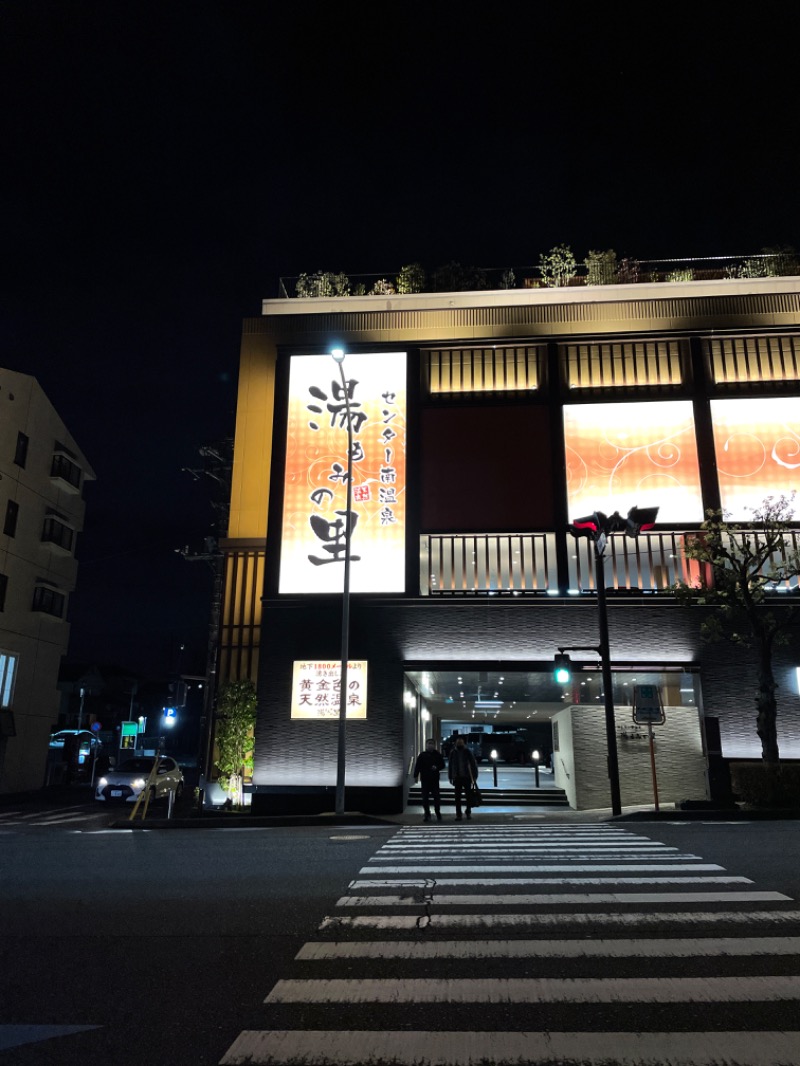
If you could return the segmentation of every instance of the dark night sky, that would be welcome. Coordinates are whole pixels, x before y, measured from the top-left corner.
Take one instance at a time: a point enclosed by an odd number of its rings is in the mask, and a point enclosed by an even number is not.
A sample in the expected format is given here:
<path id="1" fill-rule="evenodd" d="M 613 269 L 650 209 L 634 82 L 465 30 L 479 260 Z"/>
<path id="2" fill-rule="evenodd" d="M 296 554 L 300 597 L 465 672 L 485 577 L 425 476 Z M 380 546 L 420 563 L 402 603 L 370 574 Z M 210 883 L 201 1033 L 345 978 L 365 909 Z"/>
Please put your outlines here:
<path id="1" fill-rule="evenodd" d="M 113 661 L 156 672 L 176 668 L 175 645 L 187 643 L 181 669 L 203 669 L 207 621 L 207 575 L 203 564 L 186 564 L 173 549 L 202 540 L 213 519 L 205 487 L 181 471 L 199 464 L 198 446 L 232 433 L 241 318 L 259 313 L 261 297 L 277 295 L 277 277 L 322 269 L 391 274 L 415 259 L 432 269 L 452 259 L 487 267 L 532 266 L 554 243 L 569 242 L 580 260 L 591 247 L 643 258 L 751 254 L 768 245 L 799 245 L 796 59 L 786 5 L 763 4 L 738 20 L 730 4 L 680 5 L 651 9 L 645 26 L 641 6 L 504 4 L 470 15 L 465 4 L 330 4 L 274 5 L 267 2 L 5 1 L 0 7 L 3 175 L 2 365 L 35 375 L 94 467 L 99 480 L 88 488 L 86 532 L 79 539 L 79 589 L 72 598 L 72 658 Z"/>

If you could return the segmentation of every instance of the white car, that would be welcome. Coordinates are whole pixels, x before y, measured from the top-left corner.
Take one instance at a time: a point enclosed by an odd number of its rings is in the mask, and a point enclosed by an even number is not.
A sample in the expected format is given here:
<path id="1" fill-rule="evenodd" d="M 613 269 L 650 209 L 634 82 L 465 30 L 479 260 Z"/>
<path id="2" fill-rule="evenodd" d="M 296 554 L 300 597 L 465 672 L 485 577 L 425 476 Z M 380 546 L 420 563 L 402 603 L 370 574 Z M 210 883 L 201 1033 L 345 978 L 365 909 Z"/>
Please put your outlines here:
<path id="1" fill-rule="evenodd" d="M 97 781 L 95 799 L 100 801 L 135 802 L 147 785 L 156 760 L 152 757 L 127 757 L 119 765 L 108 771 Z M 171 791 L 176 799 L 181 795 L 184 781 L 182 771 L 174 759 L 162 756 L 159 760 L 157 771 L 149 786 L 151 791 L 150 801 L 168 798 Z"/>

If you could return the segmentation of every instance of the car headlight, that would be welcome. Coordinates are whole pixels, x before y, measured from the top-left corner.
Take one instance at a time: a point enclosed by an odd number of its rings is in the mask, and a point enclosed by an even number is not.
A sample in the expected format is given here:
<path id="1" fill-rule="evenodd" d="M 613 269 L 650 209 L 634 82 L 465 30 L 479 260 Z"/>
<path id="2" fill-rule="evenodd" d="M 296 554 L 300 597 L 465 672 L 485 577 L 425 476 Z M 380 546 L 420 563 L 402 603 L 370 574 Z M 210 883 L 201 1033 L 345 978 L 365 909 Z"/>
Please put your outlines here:
<path id="1" fill-rule="evenodd" d="M 108 784 L 108 780 L 104 777 L 100 777 L 97 783 L 97 788 L 103 788 Z"/>
<path id="2" fill-rule="evenodd" d="M 142 789 L 145 787 L 146 781 L 143 777 L 132 781 L 132 787 L 135 789 Z"/>

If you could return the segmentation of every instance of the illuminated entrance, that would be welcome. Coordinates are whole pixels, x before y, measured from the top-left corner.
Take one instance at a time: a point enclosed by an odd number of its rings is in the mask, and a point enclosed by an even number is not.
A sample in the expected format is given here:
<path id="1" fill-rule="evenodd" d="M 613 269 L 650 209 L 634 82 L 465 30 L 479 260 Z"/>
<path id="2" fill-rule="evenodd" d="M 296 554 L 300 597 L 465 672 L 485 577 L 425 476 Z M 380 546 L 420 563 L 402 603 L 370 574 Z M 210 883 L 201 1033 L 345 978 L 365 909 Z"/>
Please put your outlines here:
<path id="1" fill-rule="evenodd" d="M 446 753 L 455 733 L 463 734 L 481 766 L 481 777 L 485 782 L 496 764 L 498 771 L 518 778 L 511 787 L 534 789 L 533 765 L 539 765 L 539 786 L 563 789 L 574 809 L 602 809 L 610 807 L 602 671 L 573 662 L 572 678 L 565 684 L 556 683 L 549 665 L 533 671 L 455 669 L 436 667 L 408 670 L 405 676 L 407 706 L 416 708 L 415 745 L 419 751 L 431 735 Z M 622 797 L 624 806 L 646 805 L 652 801 L 652 774 L 647 730 L 635 724 L 633 717 L 634 692 L 642 685 L 658 687 L 666 712 L 664 724 L 655 727 L 659 797 L 665 804 L 708 797 L 706 746 L 704 740 L 699 673 L 685 667 L 640 667 L 614 670 L 612 678 Z"/>

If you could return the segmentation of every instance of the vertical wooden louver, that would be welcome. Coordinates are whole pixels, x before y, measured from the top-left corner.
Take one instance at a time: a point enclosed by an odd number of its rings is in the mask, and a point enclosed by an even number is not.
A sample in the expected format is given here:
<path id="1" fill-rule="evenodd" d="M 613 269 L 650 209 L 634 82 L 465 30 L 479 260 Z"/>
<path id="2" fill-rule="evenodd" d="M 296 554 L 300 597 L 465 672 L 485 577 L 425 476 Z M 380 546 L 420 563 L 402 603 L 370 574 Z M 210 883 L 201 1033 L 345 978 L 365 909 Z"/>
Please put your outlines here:
<path id="1" fill-rule="evenodd" d="M 539 388 L 541 346 L 491 346 L 474 348 L 433 349 L 426 352 L 424 362 L 427 389 L 430 394 L 448 393 L 501 392 L 532 390 Z"/>

